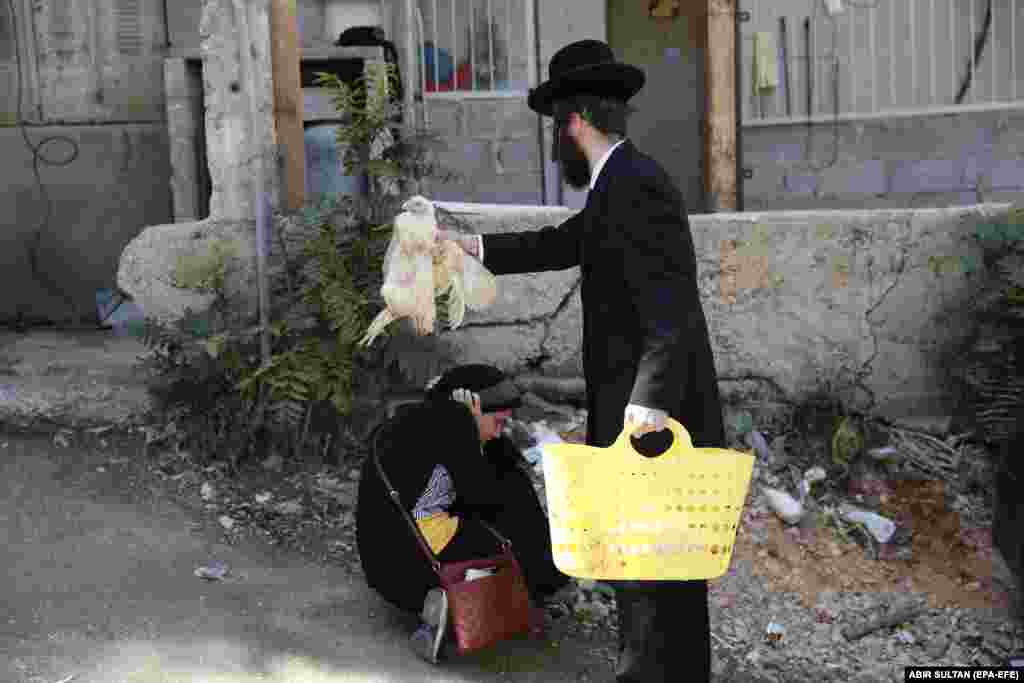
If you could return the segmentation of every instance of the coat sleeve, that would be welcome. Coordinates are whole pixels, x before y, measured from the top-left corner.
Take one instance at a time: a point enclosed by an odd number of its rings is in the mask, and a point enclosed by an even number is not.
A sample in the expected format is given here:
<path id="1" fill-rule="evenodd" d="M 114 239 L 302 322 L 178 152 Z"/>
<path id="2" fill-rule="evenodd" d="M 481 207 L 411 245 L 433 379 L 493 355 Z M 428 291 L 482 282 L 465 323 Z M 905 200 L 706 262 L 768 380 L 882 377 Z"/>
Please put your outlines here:
<path id="1" fill-rule="evenodd" d="M 579 254 L 578 247 L 583 221 L 581 210 L 558 226 L 546 226 L 539 230 L 520 233 L 504 233 L 483 235 L 484 255 L 484 266 L 495 275 L 561 270 L 579 265 Z"/>
<path id="2" fill-rule="evenodd" d="M 500 485 L 494 468 L 481 452 L 478 431 L 475 421 L 467 407 L 453 402 L 442 409 L 451 416 L 445 416 L 445 423 L 452 427 L 438 445 L 437 462 L 445 467 L 451 476 L 456 495 L 456 503 L 450 511 L 457 515 L 475 515 L 489 516 L 497 511 L 495 502 L 503 498 L 496 494 Z"/>
<path id="3" fill-rule="evenodd" d="M 676 414 L 683 401 L 683 393 L 688 381 L 687 337 L 694 304 L 700 306 L 696 294 L 696 275 L 692 255 L 684 252 L 692 242 L 683 237 L 688 225 L 680 198 L 663 179 L 638 174 L 625 188 L 627 197 L 618 205 L 624 208 L 609 223 L 608 243 L 621 254 L 621 273 L 626 297 L 630 301 L 641 331 L 638 369 L 629 403 Z"/>

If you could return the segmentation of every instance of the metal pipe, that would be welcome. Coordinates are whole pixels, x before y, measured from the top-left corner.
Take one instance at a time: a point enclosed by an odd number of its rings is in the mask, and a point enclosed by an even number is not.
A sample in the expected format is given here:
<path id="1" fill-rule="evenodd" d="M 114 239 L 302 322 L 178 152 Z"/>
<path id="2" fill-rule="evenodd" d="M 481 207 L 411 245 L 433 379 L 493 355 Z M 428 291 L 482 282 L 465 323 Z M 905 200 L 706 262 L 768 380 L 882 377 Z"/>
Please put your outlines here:
<path id="1" fill-rule="evenodd" d="M 438 41 L 438 21 L 437 0 L 433 0 L 433 12 L 431 20 L 432 25 L 433 39 L 434 84 L 434 91 L 439 93 L 440 89 L 439 71 L 440 55 L 440 49 Z"/>
<path id="2" fill-rule="evenodd" d="M 780 39 L 782 43 L 783 63 L 784 75 L 786 92 L 785 97 L 785 109 L 787 117 L 792 116 L 792 87 L 791 78 L 790 59 L 788 46 L 789 42 L 786 17 L 784 16 L 779 18 L 780 24 Z M 741 82 L 738 77 L 737 83 Z M 739 46 L 736 50 L 739 51 Z"/>
<path id="3" fill-rule="evenodd" d="M 475 58 L 476 54 L 475 17 L 476 17 L 475 10 L 475 0 L 469 0 L 470 13 L 470 47 L 469 47 L 471 59 L 472 81 L 472 89 L 474 92 L 478 91 L 478 82 Z"/>
<path id="4" fill-rule="evenodd" d="M 918 106 L 917 81 L 917 74 L 916 70 L 917 62 L 916 58 L 917 54 L 916 47 L 916 24 L 915 17 L 916 11 L 915 0 L 908 0 L 908 24 L 910 32 L 910 54 L 911 76 L 911 88 L 912 106 Z"/>
<path id="5" fill-rule="evenodd" d="M 876 6 L 871 6 L 868 11 L 869 23 L 869 45 L 871 72 L 871 111 L 874 112 L 878 111 L 877 77 L 878 71 L 876 39 L 876 24 L 877 18 L 875 12 Z"/>
<path id="6" fill-rule="evenodd" d="M 744 212 L 744 169 L 742 111 L 742 88 L 738 87 L 742 80 L 742 33 L 739 18 L 735 22 L 734 42 L 735 46 L 735 81 L 737 85 L 735 89 L 735 130 L 736 186 L 736 212 Z M 788 99 L 790 88 L 788 62 L 786 62 L 786 86 Z M 784 16 L 781 20 L 783 29 L 785 29 Z"/>
<path id="7" fill-rule="evenodd" d="M 955 14 L 955 8 L 957 0 L 950 0 L 949 11 L 949 26 L 950 48 L 951 61 L 950 64 L 950 71 L 952 91 L 951 95 L 954 103 L 956 102 L 957 91 L 956 82 L 956 75 L 957 71 L 956 66 L 956 49 Z"/>
<path id="8" fill-rule="evenodd" d="M 935 104 L 937 100 L 937 89 L 935 63 L 936 59 L 936 49 L 935 44 L 936 40 L 935 21 L 935 0 L 929 0 L 930 8 L 930 35 L 929 39 L 930 47 L 930 58 L 929 62 L 930 68 L 930 93 L 929 104 Z"/>
<path id="9" fill-rule="evenodd" d="M 972 79 L 976 69 L 975 60 L 974 39 L 976 35 L 975 18 L 975 7 L 974 0 L 970 0 L 969 10 L 970 12 L 970 33 L 972 40 L 968 47 L 969 51 L 970 69 L 968 78 Z M 969 92 L 972 103 L 976 103 L 975 93 L 976 89 L 971 87 Z"/>
<path id="10" fill-rule="evenodd" d="M 856 83 L 857 79 L 853 76 L 856 74 L 856 55 L 855 28 L 856 23 L 855 16 L 852 12 L 846 12 L 849 29 L 849 60 L 850 86 L 850 112 L 857 112 L 857 100 Z M 838 66 L 838 49 L 836 49 L 834 56 L 834 64 Z"/>
<path id="11" fill-rule="evenodd" d="M 812 49 L 812 37 L 811 22 L 810 18 L 806 18 L 804 23 L 805 39 L 805 48 L 807 71 L 806 98 L 807 114 L 807 126 L 811 127 L 811 118 L 813 115 L 813 95 L 814 69 Z"/>
<path id="12" fill-rule="evenodd" d="M 896 47 L 895 34 L 896 30 L 895 13 L 896 2 L 889 2 L 890 14 L 889 31 L 890 47 L 890 68 L 891 76 L 889 80 L 889 93 L 890 97 L 889 104 L 890 109 L 896 109 L 895 86 L 894 86 L 897 70 Z"/>
<path id="13" fill-rule="evenodd" d="M 494 34 L 493 9 L 491 0 L 487 0 L 487 33 L 489 53 L 489 61 L 491 77 L 490 82 L 490 90 L 496 90 L 496 81 L 493 38 Z"/>

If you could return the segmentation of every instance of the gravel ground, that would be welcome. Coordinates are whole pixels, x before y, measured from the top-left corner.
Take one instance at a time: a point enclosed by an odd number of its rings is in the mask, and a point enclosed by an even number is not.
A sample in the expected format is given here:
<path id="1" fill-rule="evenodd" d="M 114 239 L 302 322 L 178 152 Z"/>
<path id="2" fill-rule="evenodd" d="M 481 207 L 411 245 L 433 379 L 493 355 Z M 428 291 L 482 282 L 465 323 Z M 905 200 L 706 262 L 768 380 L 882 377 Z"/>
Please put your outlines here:
<path id="1" fill-rule="evenodd" d="M 912 562 L 902 564 L 870 559 L 869 549 L 825 531 L 809 542 L 795 529 L 787 529 L 771 514 L 760 491 L 764 484 L 779 485 L 778 469 L 757 466 L 729 573 L 712 583 L 710 604 L 716 669 L 722 681 L 851 681 L 864 682 L 902 680 L 902 668 L 911 665 L 1005 665 L 1011 654 L 1024 652 L 1024 628 L 1010 616 L 1017 596 L 1005 569 L 997 563 L 990 576 L 974 582 L 963 576 L 941 597 L 928 592 L 930 584 Z M 356 457 L 338 467 L 313 463 L 254 462 L 231 474 L 224 465 L 152 442 L 137 462 L 142 480 L 159 485 L 187 507 L 203 510 L 206 523 L 220 527 L 228 544 L 246 535 L 344 569 L 355 578 L 362 577 L 354 540 L 354 507 L 359 476 Z M 581 580 L 567 603 L 548 607 L 549 630 L 591 644 L 594 651 L 608 660 L 614 659 L 616 620 L 612 591 L 602 584 Z M 842 629 L 911 602 L 924 610 L 906 623 L 880 629 L 854 641 L 844 637 Z M 987 496 L 976 491 L 948 495 L 966 530 L 984 528 L 992 519 Z M 55 439 L 93 439 L 99 447 L 115 433 L 89 435 L 61 433 Z M 539 468 L 525 464 L 543 501 L 545 497 Z M 579 438 L 579 419 L 563 424 L 567 438 Z M 809 466 L 815 458 L 808 456 L 789 465 Z M 991 555 L 991 548 L 978 544 L 969 548 Z M 801 580 L 813 572 L 816 583 Z"/>

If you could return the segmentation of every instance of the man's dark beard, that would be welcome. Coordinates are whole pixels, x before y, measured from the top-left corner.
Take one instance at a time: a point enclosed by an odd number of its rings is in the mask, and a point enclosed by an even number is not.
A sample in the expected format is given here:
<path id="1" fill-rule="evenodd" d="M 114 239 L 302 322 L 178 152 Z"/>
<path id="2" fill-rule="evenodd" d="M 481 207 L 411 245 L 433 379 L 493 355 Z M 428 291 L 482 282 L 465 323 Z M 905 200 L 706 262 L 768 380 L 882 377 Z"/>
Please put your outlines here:
<path id="1" fill-rule="evenodd" d="M 568 134 L 564 128 L 560 128 L 553 144 L 552 154 L 558 159 L 562 172 L 563 178 L 568 185 L 574 189 L 581 190 L 588 187 L 591 179 L 591 170 L 589 162 L 577 144 Z"/>

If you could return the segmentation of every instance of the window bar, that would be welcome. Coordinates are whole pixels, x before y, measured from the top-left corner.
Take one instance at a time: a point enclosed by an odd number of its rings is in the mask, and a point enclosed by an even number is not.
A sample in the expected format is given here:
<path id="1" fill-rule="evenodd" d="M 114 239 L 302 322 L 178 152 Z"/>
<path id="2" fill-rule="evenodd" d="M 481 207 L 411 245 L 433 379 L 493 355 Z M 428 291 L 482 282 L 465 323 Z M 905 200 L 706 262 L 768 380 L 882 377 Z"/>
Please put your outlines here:
<path id="1" fill-rule="evenodd" d="M 855 53 L 856 48 L 855 35 L 855 16 L 853 12 L 846 12 L 849 28 L 849 66 L 848 70 L 850 85 L 850 97 L 849 112 L 853 113 L 857 111 L 857 100 L 856 83 L 857 77 Z"/>
<path id="2" fill-rule="evenodd" d="M 890 109 L 894 109 L 896 104 L 894 83 L 897 72 L 897 62 L 895 54 L 895 32 L 896 28 L 895 15 L 896 2 L 889 2 L 890 11 L 889 34 L 889 53 L 890 67 L 889 90 L 890 99 L 889 104 Z"/>
<path id="3" fill-rule="evenodd" d="M 495 74 L 494 47 L 493 41 L 494 35 L 493 24 L 493 15 L 492 0 L 487 0 L 487 33 L 489 53 L 489 63 L 491 76 L 490 81 L 490 90 L 497 90 Z"/>
<path id="4" fill-rule="evenodd" d="M 877 113 L 878 109 L 877 94 L 877 79 L 878 69 L 875 30 L 876 17 L 875 13 L 876 5 L 869 6 L 868 13 L 869 47 L 871 70 L 871 109 L 872 113 Z"/>
<path id="5" fill-rule="evenodd" d="M 997 59 L 1000 43 L 997 39 L 999 25 L 997 20 L 996 11 L 996 7 L 998 3 L 993 3 L 991 10 L 992 14 L 990 26 L 992 42 L 990 68 L 991 82 L 989 96 L 990 103 L 997 101 Z"/>
<path id="6" fill-rule="evenodd" d="M 974 0 L 970 0 L 969 10 L 970 14 L 970 38 L 968 45 L 970 72 L 971 81 L 970 82 L 969 92 L 971 103 L 976 103 L 975 91 L 976 93 L 974 51 L 974 42 L 976 34 L 975 19 L 975 5 Z"/>
<path id="7" fill-rule="evenodd" d="M 476 62 L 475 63 L 476 52 L 475 19 L 475 0 L 469 0 L 470 41 L 470 45 L 469 49 L 471 58 L 472 84 L 471 90 L 475 92 L 478 90 Z"/>
<path id="8" fill-rule="evenodd" d="M 956 20 L 956 4 L 957 0 L 950 0 L 949 9 L 949 28 L 950 48 L 951 62 L 950 66 L 951 84 L 951 103 L 955 103 L 957 91 L 956 78 L 957 73 L 956 60 L 957 56 L 956 45 L 956 34 L 955 30 Z"/>
<path id="9" fill-rule="evenodd" d="M 433 0 L 433 12 L 431 17 L 431 21 L 433 33 L 433 51 L 434 73 L 434 91 L 439 93 L 440 89 L 439 71 L 440 55 L 437 30 L 438 26 L 438 17 L 437 0 Z"/>
<path id="10" fill-rule="evenodd" d="M 910 91 L 911 97 L 911 106 L 918 107 L 917 77 L 916 68 L 917 64 L 916 59 L 916 23 L 915 19 L 916 13 L 916 0 L 908 0 L 908 24 L 910 35 L 910 47 L 911 87 Z"/>
<path id="11" fill-rule="evenodd" d="M 457 57 L 457 36 L 456 13 L 456 6 L 457 0 L 451 0 L 451 24 L 452 46 L 452 66 L 453 70 L 452 83 L 452 92 L 458 91 L 459 87 L 458 79 L 459 65 Z"/>
<path id="12" fill-rule="evenodd" d="M 936 54 L 936 48 L 935 44 L 936 40 L 935 21 L 935 0 L 929 0 L 930 10 L 929 16 L 930 24 L 929 42 L 930 46 L 930 88 L 929 105 L 937 104 L 937 100 L 936 89 L 937 91 L 935 64 Z"/>
<path id="13" fill-rule="evenodd" d="M 505 11 L 506 39 L 505 43 L 506 57 L 506 88 L 510 90 L 513 82 L 511 75 L 511 43 L 511 11 L 512 9 L 511 4 L 512 0 L 506 0 L 505 5 Z"/>
<path id="14" fill-rule="evenodd" d="M 534 0 L 524 0 L 526 11 L 526 31 L 527 61 L 526 87 L 529 88 L 536 82 L 537 75 L 537 69 L 539 69 L 537 40 L 535 34 L 535 24 L 536 20 L 535 16 L 536 8 Z"/>
<path id="15" fill-rule="evenodd" d="M 1017 99 L 1017 3 L 1014 3 L 1013 7 L 1010 12 L 1010 63 L 1011 77 L 1010 81 L 1011 85 L 1011 97 L 1015 102 Z"/>

